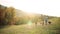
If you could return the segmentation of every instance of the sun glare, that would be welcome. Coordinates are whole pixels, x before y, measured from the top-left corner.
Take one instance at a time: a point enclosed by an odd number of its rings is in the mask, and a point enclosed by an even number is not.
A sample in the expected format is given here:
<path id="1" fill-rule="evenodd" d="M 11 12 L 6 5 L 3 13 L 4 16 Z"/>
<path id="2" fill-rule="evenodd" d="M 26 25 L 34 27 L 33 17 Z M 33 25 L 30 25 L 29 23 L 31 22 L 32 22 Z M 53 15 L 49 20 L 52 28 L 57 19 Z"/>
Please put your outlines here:
<path id="1" fill-rule="evenodd" d="M 27 26 L 29 26 L 33 25 L 32 24 L 31 20 L 30 22 L 29 20 L 27 24 L 29 25 Z"/>

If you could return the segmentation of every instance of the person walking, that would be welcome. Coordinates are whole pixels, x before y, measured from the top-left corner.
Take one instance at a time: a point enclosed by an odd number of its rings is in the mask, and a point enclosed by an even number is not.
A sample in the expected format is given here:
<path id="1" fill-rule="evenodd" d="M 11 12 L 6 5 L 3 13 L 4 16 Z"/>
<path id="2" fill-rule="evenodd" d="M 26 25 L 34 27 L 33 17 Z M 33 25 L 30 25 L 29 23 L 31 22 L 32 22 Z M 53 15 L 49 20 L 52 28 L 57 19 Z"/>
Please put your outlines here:
<path id="1" fill-rule="evenodd" d="M 46 16 L 44 21 L 47 26 L 48 20 L 48 16 L 47 18 Z"/>

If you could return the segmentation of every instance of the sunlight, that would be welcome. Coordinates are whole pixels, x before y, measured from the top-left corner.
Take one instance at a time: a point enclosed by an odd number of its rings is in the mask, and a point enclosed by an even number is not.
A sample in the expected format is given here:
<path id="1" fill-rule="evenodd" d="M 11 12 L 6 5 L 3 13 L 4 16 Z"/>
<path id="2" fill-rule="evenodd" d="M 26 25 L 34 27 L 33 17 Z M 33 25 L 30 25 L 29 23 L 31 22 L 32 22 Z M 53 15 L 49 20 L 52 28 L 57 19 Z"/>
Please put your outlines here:
<path id="1" fill-rule="evenodd" d="M 30 19 L 27 24 L 27 28 L 31 29 L 32 27 L 32 23 Z"/>
<path id="2" fill-rule="evenodd" d="M 32 24 L 32 22 L 30 21 L 27 23 L 30 27 Z"/>
<path id="3" fill-rule="evenodd" d="M 60 4 L 59 6 L 60 1 L 58 0 L 53 1 L 55 0 L 0 0 L 0 4 L 4 5 L 10 7 L 8 6 L 13 6 L 14 8 L 22 10 L 28 13 L 35 13 L 48 15 L 53 16 L 60 16 Z"/>

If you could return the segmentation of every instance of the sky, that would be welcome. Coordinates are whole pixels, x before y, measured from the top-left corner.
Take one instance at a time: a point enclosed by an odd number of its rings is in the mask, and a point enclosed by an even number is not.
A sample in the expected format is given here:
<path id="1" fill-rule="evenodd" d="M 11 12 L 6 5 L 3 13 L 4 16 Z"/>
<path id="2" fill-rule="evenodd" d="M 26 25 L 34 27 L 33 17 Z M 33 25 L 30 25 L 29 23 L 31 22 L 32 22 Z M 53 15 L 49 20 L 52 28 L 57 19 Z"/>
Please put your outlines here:
<path id="1" fill-rule="evenodd" d="M 29 13 L 34 13 L 43 14 L 51 16 L 55 16 L 60 17 L 60 0 L 0 0 L 0 4 L 4 5 L 5 6 L 9 6 L 7 7 L 13 6 L 14 8 L 22 10 Z"/>

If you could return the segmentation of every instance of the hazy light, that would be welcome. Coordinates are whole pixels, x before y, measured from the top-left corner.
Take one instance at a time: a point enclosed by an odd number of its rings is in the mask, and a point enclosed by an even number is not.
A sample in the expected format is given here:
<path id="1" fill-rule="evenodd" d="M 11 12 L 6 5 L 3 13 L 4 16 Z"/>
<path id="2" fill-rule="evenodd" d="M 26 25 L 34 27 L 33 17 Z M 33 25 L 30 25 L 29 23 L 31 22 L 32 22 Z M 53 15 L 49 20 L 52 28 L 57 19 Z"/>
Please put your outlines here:
<path id="1" fill-rule="evenodd" d="M 10 7 L 8 6 L 12 6 L 18 9 L 20 9 L 26 12 L 31 13 L 35 13 L 48 15 L 55 16 L 60 16 L 60 0 L 0 0 L 0 4 Z"/>

